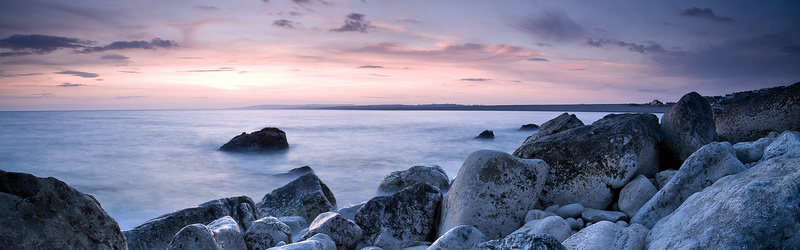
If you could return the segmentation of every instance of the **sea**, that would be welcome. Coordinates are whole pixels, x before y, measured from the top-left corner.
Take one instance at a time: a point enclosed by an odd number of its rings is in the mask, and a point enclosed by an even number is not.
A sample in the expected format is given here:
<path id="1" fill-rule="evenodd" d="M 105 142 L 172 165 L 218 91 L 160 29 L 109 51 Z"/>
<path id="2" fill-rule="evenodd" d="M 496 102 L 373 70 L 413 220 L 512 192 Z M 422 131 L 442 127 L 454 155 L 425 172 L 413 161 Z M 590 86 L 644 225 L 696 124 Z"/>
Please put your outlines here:
<path id="1" fill-rule="evenodd" d="M 0 112 L 0 170 L 29 173 L 41 177 L 55 177 L 80 191 L 94 196 L 109 215 L 116 219 L 122 230 L 130 229 L 158 216 L 220 198 L 247 195 L 257 202 L 267 193 L 288 183 L 293 178 L 274 176 L 298 167 L 309 166 L 333 192 L 339 207 L 361 203 L 377 195 L 377 187 L 384 175 L 418 165 L 440 165 L 451 179 L 455 176 L 467 155 L 477 150 L 488 149 L 511 153 L 534 131 L 519 131 L 520 126 L 531 123 L 540 125 L 564 112 L 510 111 L 393 111 L 269 109 L 263 110 L 34 111 Z M 257 154 L 220 152 L 218 148 L 238 134 L 256 131 L 265 127 L 276 127 L 286 132 L 291 149 L 277 153 Z M 609 114 L 603 112 L 573 112 L 587 125 Z M 496 138 L 489 140 L 474 139 L 483 130 L 492 130 Z"/>

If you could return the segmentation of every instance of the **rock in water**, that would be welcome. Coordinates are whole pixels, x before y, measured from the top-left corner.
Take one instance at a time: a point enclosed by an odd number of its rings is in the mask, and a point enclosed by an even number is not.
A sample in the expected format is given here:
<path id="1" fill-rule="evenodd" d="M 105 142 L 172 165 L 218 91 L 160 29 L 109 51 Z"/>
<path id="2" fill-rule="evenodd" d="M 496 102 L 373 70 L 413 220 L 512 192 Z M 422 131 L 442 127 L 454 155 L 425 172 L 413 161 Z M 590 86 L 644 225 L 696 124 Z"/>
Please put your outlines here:
<path id="1" fill-rule="evenodd" d="M 445 250 L 468 249 L 473 249 L 476 245 L 485 241 L 485 235 L 480 230 L 475 227 L 466 225 L 461 225 L 448 231 L 436 240 L 427 250 Z"/>
<path id="2" fill-rule="evenodd" d="M 489 130 L 484 130 L 484 131 L 479 134 L 479 135 L 474 138 L 476 139 L 494 139 L 494 135 L 493 131 Z"/>
<path id="3" fill-rule="evenodd" d="M 685 95 L 661 117 L 661 127 L 663 134 L 663 139 L 668 148 L 676 155 L 681 162 L 685 160 L 695 151 L 704 145 L 716 141 L 717 137 L 714 124 L 713 113 L 709 102 L 703 97 L 694 91 Z"/>
<path id="4" fill-rule="evenodd" d="M 745 141 L 753 141 L 766 136 L 773 131 L 782 132 L 787 130 L 800 131 L 800 113 L 800 81 L 781 89 L 777 89 L 750 99 L 725 105 L 722 110 L 715 112 L 714 116 L 716 131 L 721 141 L 727 141 L 734 143 Z"/>
<path id="5" fill-rule="evenodd" d="M 622 249 L 629 250 L 645 249 L 646 242 L 645 240 L 649 230 L 644 226 L 637 224 L 633 224 L 627 227 L 614 223 L 606 221 L 601 221 L 585 228 L 574 234 L 565 240 L 562 244 L 568 249 L 585 250 L 602 249 Z"/>
<path id="6" fill-rule="evenodd" d="M 494 240 L 481 243 L 474 249 L 479 250 L 494 250 L 517 249 L 528 249 L 532 250 L 536 249 L 547 250 L 563 250 L 567 249 L 554 237 L 548 234 L 534 234 L 534 235 L 523 233 L 514 233 L 502 239 Z"/>
<path id="7" fill-rule="evenodd" d="M 444 170 L 440 166 L 434 165 L 430 167 L 422 166 L 414 166 L 406 170 L 393 172 L 383 178 L 379 184 L 378 191 L 383 194 L 391 194 L 418 183 L 426 183 L 436 187 L 445 192 L 449 189 L 450 185 L 449 179 Z"/>
<path id="8" fill-rule="evenodd" d="M 290 243 L 292 242 L 292 235 L 290 227 L 274 217 L 268 216 L 269 217 L 264 217 L 253 222 L 250 228 L 244 233 L 244 239 L 248 249 L 265 249 L 276 246 L 279 242 Z"/>
<path id="9" fill-rule="evenodd" d="M 243 133 L 232 138 L 230 141 L 219 148 L 220 151 L 235 152 L 260 152 L 277 150 L 288 149 L 289 145 L 287 141 L 285 132 L 277 128 L 271 127 L 267 127 L 259 131 L 255 131 L 249 134 L 243 132 Z"/>
<path id="10" fill-rule="evenodd" d="M 301 241 L 310 238 L 315 235 L 320 233 L 328 235 L 335 243 L 338 250 L 355 249 L 362 238 L 363 234 L 362 229 L 354 222 L 345 218 L 340 214 L 333 212 L 327 212 L 319 215 L 310 225 L 307 232 L 300 239 Z"/>
<path id="11" fill-rule="evenodd" d="M 311 167 L 307 166 L 303 166 L 303 167 L 294 168 L 288 171 L 283 173 L 275 174 L 272 176 L 279 177 L 287 177 L 296 178 L 308 173 L 314 173 L 313 169 Z"/>
<path id="12" fill-rule="evenodd" d="M 534 209 L 548 172 L 548 166 L 544 161 L 518 158 L 503 152 L 486 150 L 481 150 L 472 153 L 466 158 L 458 173 L 457 177 L 443 200 L 439 227 L 438 232 L 442 234 L 457 226 L 464 225 L 475 226 L 490 239 L 497 239 L 505 236 L 522 226 L 527 211 Z"/>
<path id="13" fill-rule="evenodd" d="M 99 203 L 90 195 L 79 192 L 56 178 L 40 178 L 26 173 L 8 172 L 0 170 L 0 248 L 35 249 L 126 249 L 126 239 L 123 235 L 116 221 L 105 212 Z"/>
<path id="14" fill-rule="evenodd" d="M 308 221 L 312 221 L 318 215 L 322 213 L 336 210 L 336 201 L 334 195 L 326 185 L 313 173 L 307 173 L 280 188 L 274 190 L 264 196 L 260 202 L 256 204 L 256 208 L 261 217 L 270 216 L 280 217 L 287 216 L 300 216 Z"/>
<path id="15" fill-rule="evenodd" d="M 415 241 L 431 241 L 435 239 L 438 214 L 442 199 L 442 195 L 438 188 L 425 183 L 418 183 L 390 196 L 378 196 L 371 199 L 355 213 L 355 221 L 361 228 L 367 241 L 378 247 L 385 249 L 398 249 L 411 246 Z"/>
<path id="16" fill-rule="evenodd" d="M 644 175 L 640 175 L 631 181 L 621 190 L 618 201 L 620 210 L 626 214 L 630 218 L 648 201 L 657 193 L 657 189 Z"/>
<path id="17" fill-rule="evenodd" d="M 526 125 L 522 125 L 518 130 L 538 130 L 540 127 L 538 125 L 534 124 L 524 124 Z"/>
<path id="18" fill-rule="evenodd" d="M 525 143 L 514 152 L 515 156 L 528 159 L 543 159 L 551 168 L 540 198 L 544 205 L 579 203 L 588 208 L 605 209 L 613 200 L 612 190 L 621 188 L 636 175 L 654 176 L 658 168 L 658 146 L 661 136 L 657 116 L 650 114 L 610 114 L 590 125 L 571 129 Z"/>
<path id="19" fill-rule="evenodd" d="M 671 213 L 693 194 L 700 191 L 709 186 L 719 179 L 725 176 L 738 173 L 745 169 L 744 165 L 737 159 L 733 147 L 727 142 L 714 142 L 702 147 L 686 160 L 678 171 L 666 185 L 641 207 L 631 219 L 631 223 L 639 223 L 651 229 L 658 220 Z"/>
<path id="20" fill-rule="evenodd" d="M 557 117 L 550 120 L 544 123 L 539 127 L 539 131 L 526 139 L 524 143 L 527 143 L 548 135 L 556 134 L 556 133 L 577 127 L 584 126 L 585 124 L 573 114 L 563 113 Z"/>
<path id="21" fill-rule="evenodd" d="M 800 148 L 795 147 L 783 155 L 760 162 L 755 166 L 740 173 L 723 177 L 702 191 L 691 196 L 675 211 L 658 222 L 647 235 L 648 249 L 796 249 L 800 244 L 800 182 Z"/>

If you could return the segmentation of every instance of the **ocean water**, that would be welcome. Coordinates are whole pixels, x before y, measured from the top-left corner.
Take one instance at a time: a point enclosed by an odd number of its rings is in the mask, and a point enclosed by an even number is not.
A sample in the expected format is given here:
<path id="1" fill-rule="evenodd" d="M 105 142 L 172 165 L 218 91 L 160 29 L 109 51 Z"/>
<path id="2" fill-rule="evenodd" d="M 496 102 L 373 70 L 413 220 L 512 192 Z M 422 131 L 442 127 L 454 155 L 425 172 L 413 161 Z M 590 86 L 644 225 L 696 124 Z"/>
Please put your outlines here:
<path id="1" fill-rule="evenodd" d="M 512 153 L 533 131 L 518 131 L 521 125 L 529 123 L 540 124 L 557 116 L 562 112 L 497 111 L 376 111 L 294 110 L 183 110 L 179 111 L 98 111 L 0 112 L 0 170 L 30 173 L 40 177 L 55 177 L 83 192 L 93 195 L 108 213 L 117 220 L 123 230 L 129 229 L 157 216 L 218 198 L 246 195 L 258 202 L 266 193 L 287 183 L 292 179 L 272 176 L 297 167 L 309 165 L 335 195 L 340 207 L 365 201 L 376 195 L 381 178 L 392 171 L 403 170 L 415 165 L 439 165 L 453 178 L 468 154 L 482 148 Z M 248 154 L 220 152 L 216 149 L 241 132 L 252 132 L 268 126 L 280 128 L 286 132 L 290 147 L 289 151 L 267 154 Z M 601 118 L 607 113 L 575 112 L 587 125 Z M 485 129 L 494 130 L 495 140 L 475 140 L 475 136 Z"/>

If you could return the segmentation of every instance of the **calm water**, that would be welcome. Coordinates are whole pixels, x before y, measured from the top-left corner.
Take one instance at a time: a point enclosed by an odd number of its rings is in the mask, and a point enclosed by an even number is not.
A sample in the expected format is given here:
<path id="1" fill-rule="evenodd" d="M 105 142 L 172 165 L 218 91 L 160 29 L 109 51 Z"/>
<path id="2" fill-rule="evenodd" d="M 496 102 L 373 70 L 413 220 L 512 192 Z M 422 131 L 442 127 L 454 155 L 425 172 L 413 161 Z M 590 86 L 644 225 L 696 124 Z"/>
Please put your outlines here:
<path id="1" fill-rule="evenodd" d="M 441 165 L 452 179 L 468 154 L 479 149 L 492 149 L 511 153 L 533 132 L 516 130 L 522 125 L 528 123 L 542 124 L 561 112 L 419 111 L 339 111 L 317 110 L 208 110 L 204 111 L 69 111 L 47 112 L 0 112 L 0 169 L 55 177 L 81 191 L 95 196 L 107 212 L 118 221 L 124 231 L 157 216 L 218 198 L 246 195 L 258 202 L 266 193 L 292 180 L 270 176 L 304 165 L 309 165 L 332 190 L 340 207 L 365 201 L 374 196 L 381 178 L 392 171 L 403 170 L 415 165 Z M 215 150 L 239 133 L 255 131 L 267 126 L 278 127 L 285 131 L 291 148 L 287 152 L 263 155 L 223 153 Z M 605 113 L 577 113 L 587 125 L 602 117 Z M 473 140 L 484 129 L 494 130 L 495 140 Z"/>

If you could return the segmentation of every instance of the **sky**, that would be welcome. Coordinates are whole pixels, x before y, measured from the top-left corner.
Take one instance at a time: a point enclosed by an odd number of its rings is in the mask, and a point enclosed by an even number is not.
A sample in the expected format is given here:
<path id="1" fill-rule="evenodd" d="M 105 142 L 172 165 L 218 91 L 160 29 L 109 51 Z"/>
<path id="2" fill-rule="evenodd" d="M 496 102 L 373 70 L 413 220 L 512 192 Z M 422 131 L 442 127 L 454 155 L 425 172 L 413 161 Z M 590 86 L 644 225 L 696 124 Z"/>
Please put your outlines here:
<path id="1" fill-rule="evenodd" d="M 0 0 L 0 110 L 206 109 L 266 105 L 333 104 L 418 104 L 447 103 L 492 105 L 511 104 L 645 103 L 653 100 L 674 101 L 692 90 L 704 95 L 722 95 L 733 92 L 788 85 L 800 80 L 800 1 L 629 1 L 625 0 L 581 1 L 524 0 L 482 1 L 271 0 L 191 1 L 159 0 L 115 1 L 99 0 Z"/>

